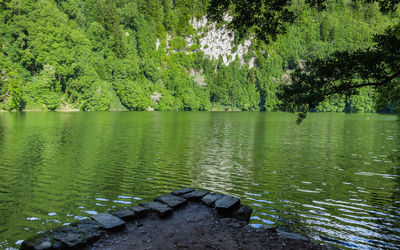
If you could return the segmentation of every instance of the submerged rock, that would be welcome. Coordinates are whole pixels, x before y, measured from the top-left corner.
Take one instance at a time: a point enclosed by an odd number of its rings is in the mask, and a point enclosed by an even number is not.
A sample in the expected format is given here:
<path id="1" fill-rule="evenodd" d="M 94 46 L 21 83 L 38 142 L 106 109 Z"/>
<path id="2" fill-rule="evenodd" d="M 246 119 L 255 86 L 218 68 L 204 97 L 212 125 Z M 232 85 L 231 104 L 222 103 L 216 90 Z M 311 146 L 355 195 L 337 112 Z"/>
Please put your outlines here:
<path id="1" fill-rule="evenodd" d="M 195 189 L 191 188 L 186 187 L 188 188 L 184 188 L 177 190 L 176 190 L 172 192 L 170 192 L 174 195 L 180 196 L 187 193 L 195 191 Z"/>
<path id="2" fill-rule="evenodd" d="M 277 232 L 276 227 L 277 226 L 271 225 L 261 225 L 257 230 L 258 232 L 262 232 L 262 231 L 266 232 L 275 233 Z M 250 225 L 247 226 L 251 227 Z"/>
<path id="3" fill-rule="evenodd" d="M 156 212 L 161 218 L 165 218 L 171 215 L 173 211 L 172 208 L 165 204 L 164 204 L 157 202 L 147 202 L 149 203 L 145 203 L 139 204 L 142 206 L 148 208 L 152 211 Z"/>
<path id="4" fill-rule="evenodd" d="M 303 235 L 302 234 L 289 232 L 279 231 L 279 236 L 284 239 L 288 239 L 298 241 L 310 241 L 308 240 L 310 239 Z"/>
<path id="5" fill-rule="evenodd" d="M 26 240 L 21 244 L 21 248 L 19 249 L 26 250 L 39 250 L 52 249 L 61 248 L 62 244 L 62 243 L 50 237 L 49 235 L 45 234 L 40 234 L 38 235 L 33 237 Z"/>
<path id="6" fill-rule="evenodd" d="M 229 214 L 235 211 L 235 209 L 239 207 L 240 205 L 240 199 L 237 198 L 232 196 L 226 195 L 225 196 L 215 202 L 215 207 L 218 212 L 219 213 L 223 215 L 228 214 Z"/>
<path id="7" fill-rule="evenodd" d="M 155 197 L 155 201 L 166 204 L 167 205 L 175 209 L 184 206 L 187 202 L 187 200 L 183 198 L 171 194 L 167 194 L 167 195 L 160 196 L 156 198 Z"/>
<path id="8" fill-rule="evenodd" d="M 193 201 L 201 200 L 202 198 L 203 197 L 209 193 L 209 191 L 203 190 L 199 190 L 191 192 L 190 192 L 183 195 L 181 197 L 188 200 Z"/>
<path id="9" fill-rule="evenodd" d="M 102 214 L 93 215 L 92 218 L 101 225 L 107 230 L 111 231 L 112 230 L 116 230 L 123 229 L 125 226 L 125 222 L 117 217 L 113 215 L 106 213 L 100 213 Z"/>
<path id="10" fill-rule="evenodd" d="M 216 193 L 211 193 L 209 194 L 208 194 L 201 199 L 201 200 L 205 205 L 210 206 L 214 206 L 215 202 L 223 197 L 224 195 Z"/>

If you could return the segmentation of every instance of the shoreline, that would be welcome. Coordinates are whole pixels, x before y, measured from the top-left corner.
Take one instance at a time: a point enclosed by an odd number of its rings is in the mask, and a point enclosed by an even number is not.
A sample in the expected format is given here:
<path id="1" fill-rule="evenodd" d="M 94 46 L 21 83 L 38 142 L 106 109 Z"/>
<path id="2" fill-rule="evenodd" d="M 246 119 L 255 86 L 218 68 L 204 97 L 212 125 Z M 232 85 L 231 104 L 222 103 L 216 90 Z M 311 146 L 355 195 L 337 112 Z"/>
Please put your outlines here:
<path id="1" fill-rule="evenodd" d="M 333 246 L 322 245 L 301 234 L 285 231 L 281 228 L 269 227 L 265 226 L 260 229 L 254 229 L 248 225 L 252 211 L 250 207 L 240 204 L 240 199 L 229 195 L 214 193 L 204 190 L 196 190 L 192 188 L 184 188 L 168 194 L 156 197 L 153 201 L 142 203 L 135 207 L 129 207 L 94 215 L 90 219 L 86 219 L 33 236 L 22 243 L 21 249 L 119 249 L 187 249 L 191 248 L 202 249 L 206 248 L 213 249 L 285 249 L 289 248 L 296 249 L 332 249 Z"/>
<path id="2" fill-rule="evenodd" d="M 37 113 L 41 112 L 48 113 L 54 112 L 55 113 L 75 113 L 82 112 L 80 113 L 103 112 L 143 112 L 147 113 L 156 112 L 231 112 L 236 113 L 234 112 L 257 113 L 284 113 L 297 114 L 285 111 L 260 111 L 262 110 L 254 111 L 231 110 L 229 109 L 215 109 L 204 111 L 192 111 L 178 110 L 180 111 L 175 110 L 163 111 L 155 110 L 147 111 L 149 110 L 137 111 L 133 111 L 120 109 L 116 109 L 101 111 L 83 111 L 78 109 L 62 110 L 43 110 L 29 109 L 17 111 L 15 110 L 10 111 L 8 110 L 4 110 L 0 109 L 0 113 L 21 113 L 28 112 Z M 380 112 L 309 112 L 309 114 L 350 114 L 371 115 L 399 115 L 400 113 Z"/>

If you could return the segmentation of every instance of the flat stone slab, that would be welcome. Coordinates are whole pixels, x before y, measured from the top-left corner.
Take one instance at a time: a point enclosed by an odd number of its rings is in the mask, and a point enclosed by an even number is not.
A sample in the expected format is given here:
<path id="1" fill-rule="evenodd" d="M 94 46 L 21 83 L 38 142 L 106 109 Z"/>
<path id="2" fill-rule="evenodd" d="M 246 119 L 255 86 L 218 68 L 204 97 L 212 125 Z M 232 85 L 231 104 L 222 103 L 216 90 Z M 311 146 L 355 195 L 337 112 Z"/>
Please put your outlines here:
<path id="1" fill-rule="evenodd" d="M 152 209 L 145 207 L 141 206 L 137 206 L 135 207 L 130 207 L 129 209 L 134 212 L 134 215 L 135 219 L 140 219 L 146 217 L 146 216 L 151 210 Z"/>
<path id="2" fill-rule="evenodd" d="M 184 206 L 187 202 L 187 200 L 183 198 L 171 194 L 167 194 L 167 195 L 160 196 L 154 199 L 157 202 L 163 203 L 175 209 Z"/>
<path id="3" fill-rule="evenodd" d="M 176 190 L 172 192 L 170 192 L 174 195 L 180 196 L 187 193 L 195 191 L 195 189 L 191 188 L 181 188 L 183 189 Z"/>
<path id="4" fill-rule="evenodd" d="M 234 210 L 240 206 L 240 199 L 229 195 L 225 195 L 225 196 L 215 202 L 215 207 L 218 212 L 222 214 L 225 214 L 233 212 Z"/>
<path id="5" fill-rule="evenodd" d="M 115 211 L 112 211 L 111 214 L 116 216 L 121 219 L 125 221 L 127 221 L 131 220 L 135 218 L 135 212 L 131 209 L 126 208 L 122 208 Z"/>
<path id="6" fill-rule="evenodd" d="M 67 227 L 62 227 L 56 230 L 52 233 L 53 238 L 61 242 L 70 248 L 77 248 L 83 245 L 86 241 L 86 240 L 83 235 L 76 230 L 77 229 L 70 226 L 65 226 Z"/>
<path id="7" fill-rule="evenodd" d="M 53 239 L 46 234 L 40 234 L 38 235 L 33 237 L 26 240 L 21 244 L 21 248 L 19 249 L 26 250 L 30 249 L 28 250 L 34 249 L 38 250 L 53 249 L 57 249 L 62 247 L 62 244 L 58 241 Z"/>
<path id="8" fill-rule="evenodd" d="M 209 191 L 203 190 L 199 190 L 191 192 L 190 192 L 182 195 L 181 197 L 188 200 L 192 201 L 201 200 L 202 198 L 203 197 L 209 193 Z"/>
<path id="9" fill-rule="evenodd" d="M 117 217 L 113 215 L 106 213 L 99 213 L 101 214 L 93 215 L 92 217 L 95 221 L 99 223 L 105 229 L 110 231 L 113 230 L 117 230 L 125 228 L 125 222 Z"/>
<path id="10" fill-rule="evenodd" d="M 149 203 L 145 203 L 139 204 L 142 206 L 146 208 L 149 208 L 150 210 L 155 212 L 162 218 L 168 217 L 168 216 L 172 215 L 173 210 L 172 209 L 172 208 L 165 204 L 163 204 L 159 202 L 147 202 Z"/>
<path id="11" fill-rule="evenodd" d="M 103 232 L 102 227 L 101 225 L 94 221 L 89 219 L 85 219 L 85 220 L 80 221 L 73 224 L 71 226 L 75 228 L 78 232 L 82 234 L 86 241 L 91 242 L 96 240 L 100 237 L 102 232 Z"/>
<path id="12" fill-rule="evenodd" d="M 210 206 L 214 206 L 215 202 L 219 199 L 221 199 L 224 195 L 216 193 L 210 193 L 208 194 L 201 199 L 201 200 L 205 205 Z"/>
<path id="13" fill-rule="evenodd" d="M 237 210 L 233 212 L 233 213 L 230 217 L 237 219 L 241 221 L 244 221 L 248 223 L 249 222 L 253 209 L 245 205 L 241 205 Z"/>

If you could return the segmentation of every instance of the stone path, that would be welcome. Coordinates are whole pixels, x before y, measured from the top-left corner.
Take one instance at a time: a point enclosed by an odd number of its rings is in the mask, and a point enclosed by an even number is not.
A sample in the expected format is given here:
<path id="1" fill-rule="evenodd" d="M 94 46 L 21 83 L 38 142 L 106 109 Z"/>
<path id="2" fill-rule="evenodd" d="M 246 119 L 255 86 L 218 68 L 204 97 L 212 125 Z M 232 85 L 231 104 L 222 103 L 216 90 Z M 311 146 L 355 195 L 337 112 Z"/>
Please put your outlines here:
<path id="1" fill-rule="evenodd" d="M 233 244 L 233 238 L 240 239 L 243 232 L 238 231 L 237 237 L 226 236 L 228 232 L 234 233 L 231 227 L 242 230 L 247 224 L 252 212 L 252 208 L 240 204 L 240 200 L 232 196 L 214 193 L 204 190 L 196 190 L 192 188 L 184 188 L 168 194 L 157 197 L 154 201 L 143 203 L 135 207 L 120 208 L 114 211 L 93 215 L 91 219 L 84 220 L 37 235 L 24 241 L 20 249 L 75 249 L 80 248 L 143 249 L 165 249 L 190 248 L 197 241 L 206 243 L 201 248 L 206 248 L 210 244 L 211 248 L 226 249 L 225 246 L 233 247 L 237 242 Z M 285 237 L 294 242 L 301 241 L 304 246 L 313 245 L 304 236 L 293 233 L 282 233 L 275 236 L 279 238 Z M 220 243 L 215 243 L 212 235 L 207 236 L 213 229 L 217 229 L 224 221 L 229 223 L 220 229 Z M 225 244 L 223 237 L 227 237 Z"/>

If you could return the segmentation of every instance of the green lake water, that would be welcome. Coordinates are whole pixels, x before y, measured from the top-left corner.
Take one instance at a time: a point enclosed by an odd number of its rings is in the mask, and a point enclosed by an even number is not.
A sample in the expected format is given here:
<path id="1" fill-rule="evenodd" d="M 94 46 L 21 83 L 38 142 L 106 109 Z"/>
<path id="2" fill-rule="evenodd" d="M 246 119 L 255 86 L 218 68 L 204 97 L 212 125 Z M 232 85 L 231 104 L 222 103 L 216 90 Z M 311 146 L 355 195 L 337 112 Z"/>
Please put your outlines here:
<path id="1" fill-rule="evenodd" d="M 396 116 L 368 114 L 312 114 L 300 125 L 295 125 L 296 115 L 283 113 L 239 112 L 145 112 L 41 113 L 29 112 L 25 113 L 0 113 L 0 248 L 17 247 L 22 240 L 35 234 L 115 207 L 134 205 L 175 189 L 187 186 L 211 190 L 240 197 L 243 203 L 252 207 L 254 211 L 250 222 L 254 228 L 264 224 L 287 225 L 318 240 L 349 248 L 400 248 L 400 124 Z"/>

